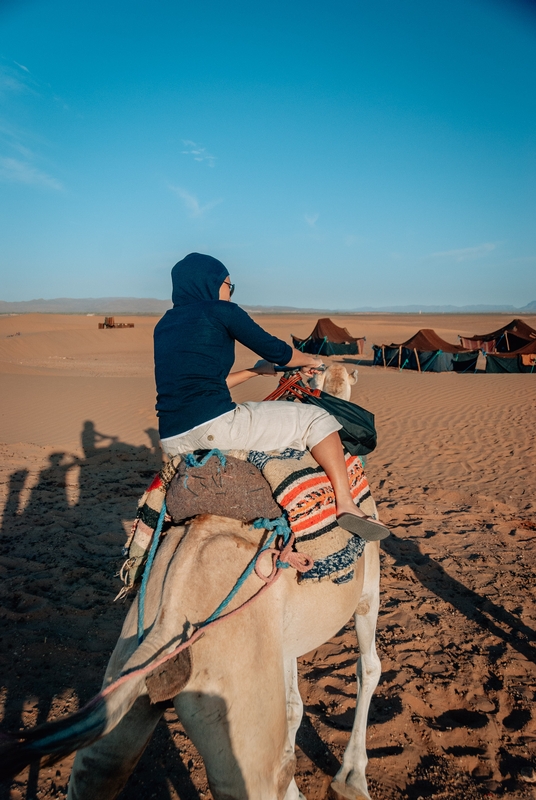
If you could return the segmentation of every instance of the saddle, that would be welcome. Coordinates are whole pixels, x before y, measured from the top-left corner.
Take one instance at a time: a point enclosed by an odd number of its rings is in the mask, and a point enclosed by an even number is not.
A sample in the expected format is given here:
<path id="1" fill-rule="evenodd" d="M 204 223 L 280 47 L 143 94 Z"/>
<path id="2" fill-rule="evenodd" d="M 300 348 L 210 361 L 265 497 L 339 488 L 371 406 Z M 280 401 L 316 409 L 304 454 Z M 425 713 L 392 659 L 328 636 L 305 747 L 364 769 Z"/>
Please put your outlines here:
<path id="1" fill-rule="evenodd" d="M 214 454 L 200 463 L 189 463 L 188 459 L 181 461 L 167 491 L 166 502 L 168 513 L 175 523 L 205 513 L 227 517 L 247 522 L 260 518 L 274 519 L 281 515 L 281 509 L 274 500 L 268 483 L 258 468 L 251 463 L 231 456 L 221 458 Z"/>
<path id="2" fill-rule="evenodd" d="M 166 522 L 179 523 L 201 514 L 213 514 L 237 519 L 245 523 L 260 518 L 275 519 L 281 515 L 281 509 L 274 500 L 269 485 L 258 468 L 244 459 L 223 455 L 218 449 L 204 453 L 200 451 L 172 458 L 156 476 L 138 503 L 138 511 L 123 551 L 126 557 L 119 574 L 124 585 L 115 599 L 121 599 L 134 590 L 141 579 L 155 530 L 165 503 L 166 507 Z"/>
<path id="3" fill-rule="evenodd" d="M 281 452 L 234 451 L 224 456 L 219 450 L 174 457 L 159 473 L 138 503 L 138 512 L 123 552 L 127 558 L 119 574 L 125 585 L 116 598 L 124 597 L 134 589 L 141 578 L 151 543 L 165 503 L 168 522 L 178 523 L 201 514 L 214 514 L 247 522 L 258 519 L 276 519 L 284 513 L 295 536 L 295 550 L 314 558 L 314 567 L 298 577 L 304 581 L 329 579 L 336 583 L 343 583 L 352 578 L 355 564 L 366 544 L 361 538 L 341 529 L 337 524 L 334 492 L 330 481 L 308 451 L 288 450 Z M 364 470 L 363 457 L 345 454 L 350 486 L 354 502 L 369 516 L 376 516 L 376 509 Z"/>

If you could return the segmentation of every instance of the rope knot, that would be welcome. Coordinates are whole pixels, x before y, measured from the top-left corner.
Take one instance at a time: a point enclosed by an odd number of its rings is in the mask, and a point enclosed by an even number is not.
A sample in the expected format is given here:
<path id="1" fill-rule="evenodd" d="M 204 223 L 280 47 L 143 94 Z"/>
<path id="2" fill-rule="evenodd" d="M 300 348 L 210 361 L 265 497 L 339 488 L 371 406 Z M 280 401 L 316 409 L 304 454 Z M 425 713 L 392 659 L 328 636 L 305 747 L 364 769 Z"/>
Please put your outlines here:
<path id="1" fill-rule="evenodd" d="M 307 572 L 313 568 L 315 563 L 313 558 L 304 553 L 290 552 L 286 557 L 286 561 L 278 560 L 277 563 L 277 567 L 282 568 L 292 568 L 301 573 Z"/>
<path id="2" fill-rule="evenodd" d="M 256 563 L 255 570 L 258 577 L 266 583 L 270 583 L 274 579 L 278 569 L 294 568 L 301 573 L 309 571 L 314 565 L 314 559 L 303 553 L 298 553 L 293 551 L 295 536 L 290 528 L 284 515 L 272 521 L 262 517 L 253 523 L 253 527 L 274 531 L 283 538 L 280 547 L 266 547 L 259 552 L 257 559 L 265 553 L 270 553 L 272 560 L 272 572 L 267 576 L 263 575 Z"/>

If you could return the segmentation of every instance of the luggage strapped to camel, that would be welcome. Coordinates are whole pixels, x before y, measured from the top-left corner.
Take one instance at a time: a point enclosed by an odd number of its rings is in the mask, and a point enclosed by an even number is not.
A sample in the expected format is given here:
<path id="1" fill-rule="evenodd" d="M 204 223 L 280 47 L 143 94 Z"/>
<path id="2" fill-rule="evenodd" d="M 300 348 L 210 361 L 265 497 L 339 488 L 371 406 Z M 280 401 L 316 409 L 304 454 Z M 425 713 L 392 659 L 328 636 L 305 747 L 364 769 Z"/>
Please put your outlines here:
<path id="1" fill-rule="evenodd" d="M 377 436 L 374 421 L 374 415 L 358 405 L 318 390 L 309 389 L 302 381 L 299 371 L 285 371 L 278 386 L 265 400 L 295 399 L 318 406 L 334 416 L 342 426 L 339 435 L 346 450 L 353 455 L 366 455 L 374 450 L 377 444 Z M 276 368 L 278 372 L 284 368 Z"/>

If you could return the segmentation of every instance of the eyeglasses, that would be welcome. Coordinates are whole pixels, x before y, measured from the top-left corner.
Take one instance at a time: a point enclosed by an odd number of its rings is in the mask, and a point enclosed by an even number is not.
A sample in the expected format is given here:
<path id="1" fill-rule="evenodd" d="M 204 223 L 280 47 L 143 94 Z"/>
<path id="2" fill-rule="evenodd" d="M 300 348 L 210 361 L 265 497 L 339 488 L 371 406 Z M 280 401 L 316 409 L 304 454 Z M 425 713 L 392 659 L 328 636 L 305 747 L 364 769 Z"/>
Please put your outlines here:
<path id="1" fill-rule="evenodd" d="M 225 281 L 224 280 L 225 286 L 226 284 L 229 288 L 230 292 L 230 298 L 233 294 L 235 289 L 235 285 L 236 284 Z"/>

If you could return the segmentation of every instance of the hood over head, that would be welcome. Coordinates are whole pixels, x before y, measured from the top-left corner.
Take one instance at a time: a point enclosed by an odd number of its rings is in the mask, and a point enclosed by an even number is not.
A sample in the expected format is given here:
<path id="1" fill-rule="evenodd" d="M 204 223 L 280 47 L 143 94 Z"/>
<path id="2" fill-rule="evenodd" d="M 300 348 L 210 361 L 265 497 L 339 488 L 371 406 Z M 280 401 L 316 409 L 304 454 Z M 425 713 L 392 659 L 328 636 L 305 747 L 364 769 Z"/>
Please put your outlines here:
<path id="1" fill-rule="evenodd" d="M 221 285 L 229 273 L 225 266 L 218 260 L 210 256 L 192 252 L 176 264 L 173 268 L 171 273 L 173 286 L 172 299 L 174 307 L 209 300 L 218 300 Z"/>

